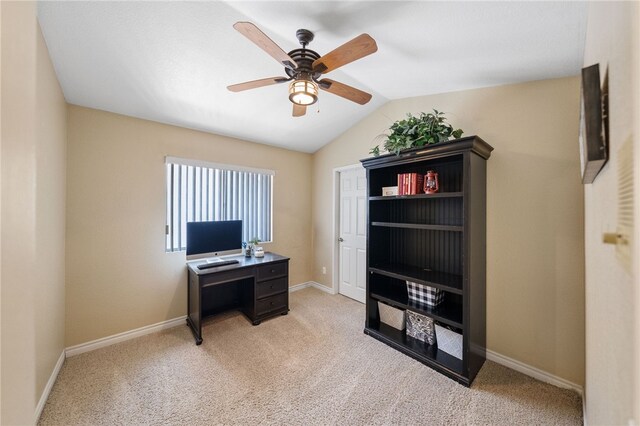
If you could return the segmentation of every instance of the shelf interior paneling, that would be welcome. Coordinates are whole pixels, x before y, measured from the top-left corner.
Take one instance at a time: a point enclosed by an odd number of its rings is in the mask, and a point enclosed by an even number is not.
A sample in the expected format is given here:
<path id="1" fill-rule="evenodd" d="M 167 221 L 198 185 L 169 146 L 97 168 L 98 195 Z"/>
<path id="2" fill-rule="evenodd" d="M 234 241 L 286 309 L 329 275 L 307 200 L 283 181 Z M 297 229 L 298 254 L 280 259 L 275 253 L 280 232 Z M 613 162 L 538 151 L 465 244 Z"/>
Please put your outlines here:
<path id="1" fill-rule="evenodd" d="M 455 155 L 447 157 L 424 161 L 381 168 L 371 169 L 369 172 L 369 180 L 370 196 L 382 196 L 382 187 L 397 186 L 397 175 L 401 173 L 418 173 L 425 175 L 427 171 L 432 170 L 438 173 L 439 192 L 458 192 L 462 191 L 462 155 Z"/>
<path id="2" fill-rule="evenodd" d="M 370 265 L 396 264 L 410 266 L 419 270 L 444 272 L 449 274 L 462 275 L 462 248 L 463 236 L 461 232 L 438 230 L 369 226 L 369 251 Z"/>
<path id="3" fill-rule="evenodd" d="M 370 206 L 369 213 L 370 221 L 375 222 L 406 223 L 432 225 L 463 226 L 463 197 L 444 197 L 428 199 L 426 198 L 411 198 L 410 196 L 406 198 L 398 197 L 383 203 L 377 202 Z"/>

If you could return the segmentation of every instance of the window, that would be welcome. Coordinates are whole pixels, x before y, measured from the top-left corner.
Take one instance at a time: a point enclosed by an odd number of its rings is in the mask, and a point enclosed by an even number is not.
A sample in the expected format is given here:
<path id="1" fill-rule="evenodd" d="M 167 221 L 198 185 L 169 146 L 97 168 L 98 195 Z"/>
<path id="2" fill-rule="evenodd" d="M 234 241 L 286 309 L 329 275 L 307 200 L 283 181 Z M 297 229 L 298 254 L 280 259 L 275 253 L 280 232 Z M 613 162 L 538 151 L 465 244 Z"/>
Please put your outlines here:
<path id="1" fill-rule="evenodd" d="M 166 182 L 167 202 L 166 251 L 175 251 L 186 250 L 186 223 L 192 221 L 243 220 L 243 240 L 247 241 L 255 237 L 267 243 L 272 240 L 272 192 L 274 171 L 255 169 L 170 157 L 166 157 Z"/>

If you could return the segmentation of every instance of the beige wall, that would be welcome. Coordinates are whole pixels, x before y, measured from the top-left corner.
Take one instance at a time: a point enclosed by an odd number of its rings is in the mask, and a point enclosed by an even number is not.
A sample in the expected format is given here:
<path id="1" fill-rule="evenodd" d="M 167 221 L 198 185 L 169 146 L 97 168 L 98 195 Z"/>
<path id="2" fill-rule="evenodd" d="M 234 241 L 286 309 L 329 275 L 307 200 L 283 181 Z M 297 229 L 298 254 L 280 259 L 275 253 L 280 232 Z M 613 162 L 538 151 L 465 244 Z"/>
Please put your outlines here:
<path id="1" fill-rule="evenodd" d="M 34 3 L 2 2 L 2 120 L 2 209 L 1 213 L 2 227 L 2 377 L 1 424 L 32 424 L 35 420 L 36 406 L 64 348 L 64 271 L 66 106 L 37 23 Z"/>
<path id="2" fill-rule="evenodd" d="M 2 153 L 2 102 L 2 66 L 1 67 L 2 60 L 2 24 L 2 7 L 0 4 L 0 153 Z M 0 300 L 0 423 L 2 420 L 2 390 L 3 386 L 2 375 L 2 365 L 1 361 L 3 352 L 2 351 L 2 340 L 1 336 L 4 329 L 2 327 L 2 304 Z M 0 235 L 2 235 L 2 190 L 2 169 L 1 154 L 0 156 Z M 2 264 L 2 240 L 0 236 L 0 268 Z M 0 297 L 4 294 L 2 291 L 2 274 L 0 269 Z"/>
<path id="3" fill-rule="evenodd" d="M 69 106 L 68 139 L 66 345 L 70 346 L 186 315 L 186 273 L 184 252 L 166 253 L 164 249 L 165 205 L 165 172 L 164 159 L 167 155 L 214 162 L 275 170 L 274 189 L 274 243 L 264 245 L 266 250 L 277 252 L 290 257 L 290 286 L 310 280 L 312 259 L 310 238 L 311 172 L 311 155 L 243 141 L 76 106 Z"/>
<path id="4" fill-rule="evenodd" d="M 435 108 L 446 112 L 452 124 L 465 130 L 465 135 L 477 134 L 496 148 L 488 162 L 487 237 L 487 344 L 489 349 L 580 385 L 584 382 L 584 290 L 583 191 L 580 181 L 578 139 L 579 105 L 579 78 L 573 77 L 391 101 L 314 154 L 313 222 L 315 259 L 314 280 L 331 287 L 331 252 L 333 242 L 331 181 L 333 168 L 353 164 L 366 157 L 375 137 L 408 112 L 417 113 Z M 321 275 L 322 266 L 327 266 L 327 275 Z"/>
<path id="5" fill-rule="evenodd" d="M 38 26 L 37 42 L 36 107 L 35 117 L 36 145 L 36 204 L 35 208 L 36 244 L 35 252 L 37 264 L 35 270 L 36 286 L 34 295 L 36 314 L 35 329 L 36 371 L 36 389 L 39 396 L 50 377 L 53 367 L 62 353 L 64 342 L 65 298 L 65 280 L 66 160 L 67 132 L 67 105 L 53 68 L 45 42 Z"/>
<path id="6" fill-rule="evenodd" d="M 35 386 L 35 347 L 33 293 L 34 295 L 35 227 L 34 209 L 35 203 L 35 139 L 34 124 L 31 116 L 35 110 L 35 78 L 36 74 L 34 8 L 32 4 L 21 4 L 2 2 L 2 102 L 2 206 L 2 293 L 0 299 L 2 307 L 2 346 L 1 363 L 2 377 L 1 424 L 31 423 L 36 403 Z"/>
<path id="7" fill-rule="evenodd" d="M 610 144 L 609 149 L 610 159 L 593 183 L 585 186 L 586 306 L 586 395 L 587 423 L 591 425 L 608 424 L 627 424 L 640 404 L 640 394 L 634 394 L 634 386 L 640 381 L 638 368 L 640 354 L 634 345 L 634 311 L 640 310 L 635 293 L 639 291 L 638 278 L 618 260 L 614 246 L 602 244 L 602 233 L 616 231 L 618 194 L 617 190 L 619 151 L 627 140 L 633 144 L 636 155 L 636 187 L 634 193 L 638 197 L 640 163 L 637 159 L 639 153 L 638 134 L 633 134 L 640 112 L 634 104 L 634 92 L 638 90 L 639 76 L 634 66 L 639 50 L 637 27 L 639 21 L 638 2 L 620 4 L 590 3 L 584 61 L 585 66 L 599 63 L 602 80 L 607 66 L 609 71 Z M 638 262 L 637 241 L 633 258 Z M 636 211 L 636 227 L 640 222 L 640 214 Z M 636 411 L 636 424 L 640 419 Z"/>
<path id="8" fill-rule="evenodd" d="M 633 400 L 635 401 L 634 414 L 634 420 L 636 424 L 640 424 L 640 256 L 638 253 L 638 244 L 640 244 L 640 196 L 636 196 L 635 201 L 635 215 L 634 219 L 635 227 L 634 246 L 635 254 L 634 258 L 635 262 L 634 268 L 635 274 L 635 302 L 634 306 L 635 314 L 635 363 L 633 367 L 632 374 L 634 378 L 634 395 Z M 634 104 L 634 109 L 636 112 L 634 120 L 634 132 L 635 136 L 634 140 L 635 168 L 635 186 L 637 195 L 640 187 L 640 147 L 638 141 L 640 134 L 640 57 L 638 51 L 640 44 L 640 7 L 635 7 L 635 20 L 636 24 L 633 28 L 634 51 L 635 55 L 632 75 L 636 76 L 632 85 L 635 99 Z"/>

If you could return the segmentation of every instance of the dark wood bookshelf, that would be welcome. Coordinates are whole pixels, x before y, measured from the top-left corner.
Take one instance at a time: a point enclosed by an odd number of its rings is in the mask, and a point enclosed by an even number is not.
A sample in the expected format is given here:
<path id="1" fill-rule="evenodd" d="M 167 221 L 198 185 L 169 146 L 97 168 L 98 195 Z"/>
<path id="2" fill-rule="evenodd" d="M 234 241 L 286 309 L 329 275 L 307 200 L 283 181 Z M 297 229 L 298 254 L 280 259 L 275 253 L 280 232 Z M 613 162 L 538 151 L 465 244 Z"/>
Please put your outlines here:
<path id="1" fill-rule="evenodd" d="M 367 171 L 368 203 L 367 252 L 367 279 L 365 333 L 469 387 L 486 358 L 486 162 L 493 148 L 476 135 L 452 141 L 404 151 L 400 155 L 390 154 L 361 160 Z M 454 327 L 462 336 L 462 357 L 459 359 L 431 345 L 406 335 L 406 330 L 399 330 L 381 322 L 377 302 L 382 302 L 403 310 L 426 316 L 443 325 Z M 433 194 L 382 196 L 382 187 L 396 186 L 398 174 L 407 173 L 425 174 L 429 169 L 438 172 L 440 192 Z M 417 304 L 408 298 L 407 281 L 436 288 L 444 292 L 444 300 L 436 308 Z"/>

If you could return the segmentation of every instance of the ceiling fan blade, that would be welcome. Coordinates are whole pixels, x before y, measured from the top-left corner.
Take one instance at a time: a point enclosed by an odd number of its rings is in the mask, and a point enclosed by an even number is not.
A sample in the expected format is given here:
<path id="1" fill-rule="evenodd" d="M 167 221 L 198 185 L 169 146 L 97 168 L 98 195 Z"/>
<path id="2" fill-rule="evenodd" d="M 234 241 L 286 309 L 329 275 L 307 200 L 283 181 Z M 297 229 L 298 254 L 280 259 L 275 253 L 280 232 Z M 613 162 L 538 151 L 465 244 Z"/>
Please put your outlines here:
<path id="1" fill-rule="evenodd" d="M 298 117 L 302 116 L 306 114 L 306 106 L 300 105 L 293 103 L 293 109 L 292 116 L 294 117 Z"/>
<path id="2" fill-rule="evenodd" d="M 282 49 L 256 26 L 252 23 L 248 22 L 237 22 L 232 26 L 238 31 L 254 43 L 287 68 L 293 69 L 297 68 L 298 64 Z"/>
<path id="3" fill-rule="evenodd" d="M 372 95 L 368 93 L 345 84 L 328 79 L 323 79 L 318 82 L 320 88 L 331 93 L 362 105 L 368 103 L 372 97 Z"/>
<path id="4" fill-rule="evenodd" d="M 227 85 L 227 89 L 233 92 L 238 92 L 270 85 L 277 84 L 289 81 L 289 79 L 282 77 L 272 77 L 268 78 L 245 82 L 228 86 Z"/>
<path id="5" fill-rule="evenodd" d="M 371 54 L 377 51 L 377 45 L 374 39 L 367 34 L 363 34 L 342 45 L 314 61 L 312 65 L 313 71 L 325 74 L 349 63 Z"/>

